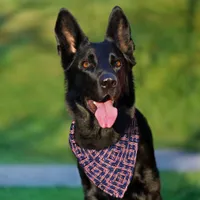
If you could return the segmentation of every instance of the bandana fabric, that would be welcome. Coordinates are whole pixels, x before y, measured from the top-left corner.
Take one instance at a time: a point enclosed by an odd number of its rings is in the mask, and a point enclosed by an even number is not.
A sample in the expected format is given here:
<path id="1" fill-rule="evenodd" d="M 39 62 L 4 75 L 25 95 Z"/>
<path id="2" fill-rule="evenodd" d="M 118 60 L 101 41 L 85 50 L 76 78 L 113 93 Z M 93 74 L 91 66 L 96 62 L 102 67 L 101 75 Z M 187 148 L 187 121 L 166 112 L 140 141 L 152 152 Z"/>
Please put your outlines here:
<path id="1" fill-rule="evenodd" d="M 119 141 L 113 145 L 105 149 L 100 150 L 86 149 L 79 147 L 76 143 L 74 137 L 74 132 L 75 122 L 72 122 L 70 130 L 69 141 L 72 150 L 78 160 L 79 164 L 83 168 L 85 173 L 90 180 L 92 182 L 99 188 L 108 194 L 114 197 L 119 198 L 123 198 L 124 195 L 132 178 L 135 166 L 137 154 L 139 139 L 139 133 L 136 119 L 134 118 L 131 124 Z"/>

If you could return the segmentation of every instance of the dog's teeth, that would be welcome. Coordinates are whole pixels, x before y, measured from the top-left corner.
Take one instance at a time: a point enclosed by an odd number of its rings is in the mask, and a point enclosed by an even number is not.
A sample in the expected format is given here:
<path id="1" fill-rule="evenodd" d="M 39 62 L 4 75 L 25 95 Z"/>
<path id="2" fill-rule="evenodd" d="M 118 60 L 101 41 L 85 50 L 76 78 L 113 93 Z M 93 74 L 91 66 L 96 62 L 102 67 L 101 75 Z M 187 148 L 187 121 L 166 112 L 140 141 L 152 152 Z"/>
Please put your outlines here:
<path id="1" fill-rule="evenodd" d="M 96 105 L 96 103 L 97 102 L 93 101 L 93 104 Z"/>

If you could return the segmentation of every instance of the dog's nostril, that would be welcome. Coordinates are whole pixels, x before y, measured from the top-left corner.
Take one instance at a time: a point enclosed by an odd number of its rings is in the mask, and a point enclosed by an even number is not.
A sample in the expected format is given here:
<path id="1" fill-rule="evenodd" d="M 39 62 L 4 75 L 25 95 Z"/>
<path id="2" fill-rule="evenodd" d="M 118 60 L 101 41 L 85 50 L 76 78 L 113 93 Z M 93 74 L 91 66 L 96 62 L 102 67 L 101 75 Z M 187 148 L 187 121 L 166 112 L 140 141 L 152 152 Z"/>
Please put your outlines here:
<path id="1" fill-rule="evenodd" d="M 102 88 L 108 88 L 106 89 L 110 88 L 113 88 L 117 86 L 117 81 L 116 77 L 112 74 L 105 74 L 101 76 L 100 79 L 100 84 Z"/>
<path id="2" fill-rule="evenodd" d="M 101 87 L 106 88 L 108 84 L 108 79 L 105 79 L 101 81 Z"/>
<path id="3" fill-rule="evenodd" d="M 117 81 L 116 80 L 112 80 L 111 83 L 112 87 L 116 87 L 117 83 Z"/>

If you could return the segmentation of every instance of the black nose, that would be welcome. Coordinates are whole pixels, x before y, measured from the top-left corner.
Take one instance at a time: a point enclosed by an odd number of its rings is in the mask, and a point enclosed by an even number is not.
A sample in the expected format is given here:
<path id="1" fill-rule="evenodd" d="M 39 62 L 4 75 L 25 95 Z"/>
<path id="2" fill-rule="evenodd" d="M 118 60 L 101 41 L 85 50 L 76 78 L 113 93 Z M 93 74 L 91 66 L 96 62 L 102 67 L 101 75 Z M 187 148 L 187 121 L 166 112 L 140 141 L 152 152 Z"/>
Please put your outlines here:
<path id="1" fill-rule="evenodd" d="M 100 79 L 100 84 L 102 88 L 106 89 L 115 88 L 117 85 L 117 78 L 114 74 L 108 73 L 106 74 L 101 75 L 99 81 Z"/>

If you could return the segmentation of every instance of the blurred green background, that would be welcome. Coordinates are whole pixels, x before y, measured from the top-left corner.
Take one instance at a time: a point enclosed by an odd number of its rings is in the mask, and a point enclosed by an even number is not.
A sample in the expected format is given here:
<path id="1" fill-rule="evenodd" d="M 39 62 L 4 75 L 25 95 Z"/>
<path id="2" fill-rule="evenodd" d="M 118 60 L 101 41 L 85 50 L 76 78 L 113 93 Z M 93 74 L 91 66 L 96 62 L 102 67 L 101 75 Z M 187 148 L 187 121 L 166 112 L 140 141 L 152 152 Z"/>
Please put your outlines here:
<path id="1" fill-rule="evenodd" d="M 72 1 L 59 0 L 55 1 L 39 0 L 34 1 L 12 0 L 1 0 L 0 5 L 0 134 L 0 162 L 72 162 L 71 156 L 67 154 L 69 125 L 71 120 L 66 112 L 64 100 L 64 88 L 63 73 L 56 50 L 56 45 L 53 30 L 58 11 L 62 7 L 68 8 L 78 20 L 82 28 L 92 41 L 101 41 L 104 36 L 110 12 L 113 6 L 117 4 L 121 6 L 127 15 L 132 27 L 132 35 L 136 45 L 135 55 L 137 60 L 137 64 L 134 69 L 136 86 L 136 93 L 137 97 L 136 104 L 142 111 L 148 119 L 153 131 L 156 148 L 170 147 L 179 148 L 185 148 L 189 150 L 200 150 L 200 120 L 199 116 L 200 110 L 200 69 L 199 65 L 200 57 L 200 3 L 196 0 L 182 0 L 144 1 L 134 0 L 118 1 L 114 0 Z"/>
<path id="2" fill-rule="evenodd" d="M 54 1 L 42 0 L 29 1 L 25 0 L 0 0 L 0 7 L 0 163 L 70 163 L 74 162 L 68 146 L 68 135 L 71 119 L 66 111 L 64 99 L 64 80 L 63 73 L 60 63 L 60 59 L 57 54 L 54 33 L 54 26 L 58 11 L 62 7 L 68 8 L 77 19 L 84 31 L 92 41 L 99 41 L 103 40 L 110 12 L 115 5 L 121 6 L 129 19 L 132 29 L 132 35 L 136 45 L 135 53 L 137 64 L 134 68 L 136 87 L 136 105 L 146 116 L 152 128 L 156 148 L 170 148 L 185 149 L 189 151 L 200 151 L 200 66 L 200 2 L 196 0 L 153 0 L 149 1 L 131 0 L 58 0 Z M 191 173 L 182 174 L 162 172 L 163 192 L 165 198 L 179 200 L 198 199 L 200 195 L 199 173 Z M 28 199 L 62 199 L 67 195 L 70 199 L 81 198 L 82 194 L 81 189 L 64 189 L 60 188 L 48 189 L 34 189 L 0 188 L 0 199 L 5 200 L 14 198 L 19 200 Z"/>
<path id="3" fill-rule="evenodd" d="M 123 1 L 111 0 L 78 0 L 58 0 L 54 1 L 42 0 L 29 1 L 25 0 L 0 0 L 0 138 L 0 162 L 6 163 L 55 162 L 74 162 L 68 150 L 68 135 L 71 119 L 66 111 L 64 99 L 64 79 L 59 57 L 57 54 L 54 33 L 54 26 L 58 11 L 61 7 L 65 7 L 71 11 L 77 19 L 84 31 L 92 41 L 99 41 L 103 40 L 110 12 L 115 5 L 121 6 L 126 14 L 131 24 L 133 38 L 136 44 L 136 49 L 135 53 L 137 64 L 134 68 L 137 95 L 136 104 L 147 118 L 152 128 L 156 148 L 181 148 L 189 150 L 200 150 L 200 72 L 200 2 L 196 0 L 154 0 L 150 1 L 130 0 Z"/>

